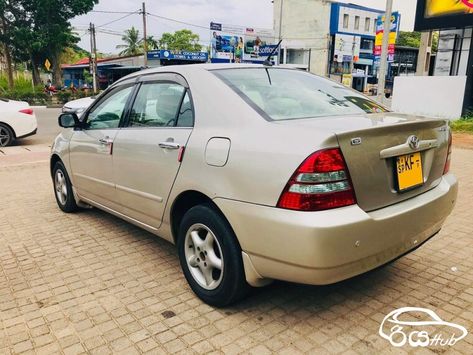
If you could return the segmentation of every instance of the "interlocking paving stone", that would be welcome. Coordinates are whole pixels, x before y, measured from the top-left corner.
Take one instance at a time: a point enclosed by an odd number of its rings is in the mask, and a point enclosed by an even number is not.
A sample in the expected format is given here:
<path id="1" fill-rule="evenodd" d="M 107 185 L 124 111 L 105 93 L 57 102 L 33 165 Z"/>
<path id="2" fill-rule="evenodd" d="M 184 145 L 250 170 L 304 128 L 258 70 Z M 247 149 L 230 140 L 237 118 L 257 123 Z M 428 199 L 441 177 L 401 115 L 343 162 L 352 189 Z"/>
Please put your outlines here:
<path id="1" fill-rule="evenodd" d="M 243 303 L 224 309 L 216 309 L 204 304 L 193 295 L 182 275 L 174 246 L 117 218 L 95 209 L 82 211 L 75 214 L 63 214 L 56 206 L 47 163 L 1 166 L 0 174 L 0 353 L 72 354 L 83 353 L 99 354 L 120 353 L 240 353 L 263 354 L 275 352 L 282 354 L 317 353 L 375 354 L 416 352 L 430 354 L 440 349 L 394 348 L 378 335 L 379 324 L 389 312 L 399 307 L 416 306 L 432 309 L 445 320 L 459 323 L 467 328 L 471 334 L 448 350 L 453 353 L 472 354 L 473 348 L 473 150 L 455 149 L 452 168 L 460 180 L 460 192 L 456 208 L 440 233 L 416 251 L 383 268 L 335 285 L 319 287 L 277 282 L 265 288 L 256 290 Z"/>

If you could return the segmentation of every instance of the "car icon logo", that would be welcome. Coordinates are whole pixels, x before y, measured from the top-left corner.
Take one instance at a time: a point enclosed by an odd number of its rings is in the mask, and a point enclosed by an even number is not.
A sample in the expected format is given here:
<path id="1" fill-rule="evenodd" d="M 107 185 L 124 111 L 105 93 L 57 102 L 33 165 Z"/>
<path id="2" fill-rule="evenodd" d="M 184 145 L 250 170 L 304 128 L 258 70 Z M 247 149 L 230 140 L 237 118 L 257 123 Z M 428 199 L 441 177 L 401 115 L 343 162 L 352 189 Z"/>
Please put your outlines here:
<path id="1" fill-rule="evenodd" d="M 379 335 L 390 342 L 395 347 L 401 347 L 407 344 L 413 347 L 442 346 L 452 346 L 465 337 L 468 333 L 466 328 L 457 324 L 444 321 L 433 311 L 428 309 L 416 307 L 405 307 L 390 312 L 383 320 L 379 329 Z"/>
<path id="2" fill-rule="evenodd" d="M 416 135 L 412 135 L 408 138 L 407 142 L 412 149 L 418 149 L 420 145 L 420 140 Z"/>

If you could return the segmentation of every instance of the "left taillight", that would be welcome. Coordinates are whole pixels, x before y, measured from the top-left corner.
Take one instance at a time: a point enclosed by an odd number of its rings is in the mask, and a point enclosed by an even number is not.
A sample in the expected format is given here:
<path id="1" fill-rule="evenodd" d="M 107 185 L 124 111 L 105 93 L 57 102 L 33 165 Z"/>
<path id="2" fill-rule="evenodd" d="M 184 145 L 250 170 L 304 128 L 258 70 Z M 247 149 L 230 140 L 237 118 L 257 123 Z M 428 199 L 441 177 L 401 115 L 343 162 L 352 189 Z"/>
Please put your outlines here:
<path id="1" fill-rule="evenodd" d="M 18 112 L 29 115 L 33 115 L 33 109 L 29 108 L 25 109 L 23 109 Z"/>
<path id="2" fill-rule="evenodd" d="M 305 160 L 298 168 L 288 182 L 278 201 L 277 207 L 286 209 L 302 211 L 321 211 L 356 204 L 356 199 L 346 164 L 342 154 L 339 148 L 320 150 L 314 153 Z"/>
<path id="3" fill-rule="evenodd" d="M 449 133 L 448 146 L 448 150 L 446 162 L 444 167 L 444 171 L 443 173 L 444 175 L 449 173 L 450 169 L 451 160 L 452 152 L 452 143 L 453 139 L 452 138 L 452 133 L 450 129 Z"/>

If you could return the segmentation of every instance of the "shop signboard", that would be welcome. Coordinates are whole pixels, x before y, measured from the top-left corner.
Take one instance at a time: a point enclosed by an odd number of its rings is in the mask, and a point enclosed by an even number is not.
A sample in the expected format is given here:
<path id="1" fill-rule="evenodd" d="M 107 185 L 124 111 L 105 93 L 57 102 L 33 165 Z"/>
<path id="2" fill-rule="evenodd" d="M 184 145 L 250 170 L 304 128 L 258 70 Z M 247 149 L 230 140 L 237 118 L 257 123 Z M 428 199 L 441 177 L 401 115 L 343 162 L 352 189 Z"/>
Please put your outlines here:
<path id="1" fill-rule="evenodd" d="M 388 62 L 394 62 L 395 45 L 400 25 L 400 16 L 399 12 L 394 12 L 391 17 L 391 23 L 389 36 L 388 49 Z M 376 34 L 374 50 L 374 57 L 381 57 L 382 46 L 384 35 L 384 24 L 385 16 L 380 14 L 377 19 L 376 30 Z"/>
<path id="2" fill-rule="evenodd" d="M 357 62 L 359 58 L 360 54 L 361 37 L 357 36 L 341 34 L 335 34 L 334 57 L 334 61 L 341 63 L 344 62 L 350 62 L 352 61 Z"/>
<path id="3" fill-rule="evenodd" d="M 434 30 L 443 29 L 472 27 L 473 23 L 473 0 L 417 0 L 417 6 L 415 28 L 416 31 Z"/>

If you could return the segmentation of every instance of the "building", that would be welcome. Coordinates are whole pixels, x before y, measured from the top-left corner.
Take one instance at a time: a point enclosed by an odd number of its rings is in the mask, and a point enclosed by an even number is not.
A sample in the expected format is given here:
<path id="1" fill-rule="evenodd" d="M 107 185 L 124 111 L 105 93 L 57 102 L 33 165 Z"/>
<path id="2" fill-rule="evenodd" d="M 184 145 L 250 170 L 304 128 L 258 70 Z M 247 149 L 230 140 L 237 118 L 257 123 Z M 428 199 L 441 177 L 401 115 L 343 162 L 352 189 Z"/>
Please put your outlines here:
<path id="1" fill-rule="evenodd" d="M 328 69 L 328 65 L 330 37 L 330 24 L 331 2 L 323 0 L 274 0 L 274 32 L 276 39 L 282 38 L 280 61 L 283 64 L 291 65 L 298 68 L 305 69 L 320 75 L 326 75 Z"/>
<path id="2" fill-rule="evenodd" d="M 325 0 L 274 0 L 274 30 L 276 38 L 282 38 L 280 63 L 311 71 L 315 74 L 329 76 L 333 79 L 342 82 L 343 76 L 349 76 L 353 87 L 360 91 L 368 92 L 371 84 L 376 84 L 377 66 L 375 62 L 375 43 L 379 17 L 384 14 L 384 10 L 370 8 L 358 5 Z"/>
<path id="3" fill-rule="evenodd" d="M 97 72 L 99 88 L 102 90 L 106 88 L 112 83 L 129 74 L 141 70 L 144 66 L 144 55 L 137 55 L 135 56 L 129 56 L 113 58 L 97 59 Z M 88 74 L 90 71 L 90 67 L 89 58 L 85 58 L 74 64 L 68 65 L 62 65 L 63 80 L 65 87 L 71 87 L 72 85 L 77 88 L 81 88 L 85 85 L 90 85 Z"/>
<path id="4" fill-rule="evenodd" d="M 330 26 L 330 46 L 329 73 L 332 78 L 336 78 L 348 74 L 353 75 L 353 87 L 359 91 L 367 91 L 368 87 L 368 82 L 373 82 L 372 78 L 376 75 L 374 51 L 377 25 L 377 20 L 379 16 L 384 14 L 384 11 L 357 5 L 333 2 L 331 5 Z"/>
<path id="5" fill-rule="evenodd" d="M 446 83 L 449 79 L 454 85 L 460 86 L 462 81 L 466 76 L 466 83 L 464 83 L 464 95 L 460 99 L 462 107 L 462 115 L 470 115 L 473 110 L 473 15 L 471 7 L 471 3 L 458 1 L 449 3 L 446 2 L 440 6 L 428 0 L 418 0 L 417 5 L 415 30 L 420 31 L 428 31 L 439 30 L 439 41 L 437 54 L 433 71 L 434 76 L 439 77 L 444 77 Z M 444 98 L 448 101 L 453 101 L 453 99 Z"/>
<path id="6" fill-rule="evenodd" d="M 134 72 L 144 69 L 145 66 L 144 55 L 140 55 L 98 59 L 97 61 L 98 83 L 101 90 L 106 89 L 109 85 L 123 77 Z M 156 50 L 147 52 L 147 67 L 156 67 L 168 65 L 175 65 L 199 63 L 204 63 L 208 61 L 208 53 L 204 52 L 172 51 L 170 50 Z M 88 74 L 90 70 L 89 58 L 85 58 L 80 61 L 71 65 L 63 65 L 62 68 L 64 85 L 69 88 L 72 85 L 77 88 L 81 88 L 85 85 L 90 85 L 90 78 Z"/>

